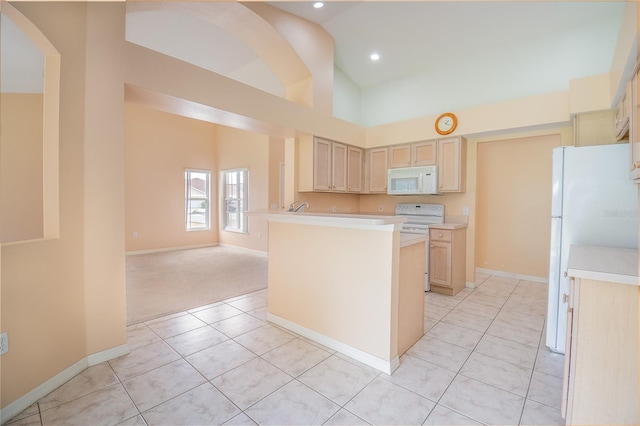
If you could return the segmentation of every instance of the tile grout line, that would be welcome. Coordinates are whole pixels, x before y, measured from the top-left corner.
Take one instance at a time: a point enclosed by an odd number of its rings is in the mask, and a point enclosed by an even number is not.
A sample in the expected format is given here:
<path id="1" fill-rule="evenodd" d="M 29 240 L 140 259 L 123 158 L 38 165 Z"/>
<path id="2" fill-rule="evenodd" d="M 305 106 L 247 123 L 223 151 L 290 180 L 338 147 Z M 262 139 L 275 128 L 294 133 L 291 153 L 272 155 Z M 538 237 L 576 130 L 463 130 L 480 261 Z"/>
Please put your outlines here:
<path id="1" fill-rule="evenodd" d="M 502 310 L 512 296 L 518 286 L 520 286 L 521 282 L 527 280 L 518 280 L 517 284 L 513 288 L 509 293 L 508 297 L 505 300 L 500 307 L 500 309 L 491 322 L 485 331 L 482 336 L 478 341 L 469 355 L 445 390 L 441 395 L 436 404 L 436 407 L 440 402 L 440 401 L 455 379 L 460 376 L 474 380 L 476 380 L 465 375 L 461 372 L 467 362 L 476 349 L 478 344 L 487 333 L 487 332 Z M 540 348 L 539 344 L 544 328 L 544 323 L 543 327 L 540 332 L 540 336 L 538 339 L 538 346 L 536 346 L 536 356 L 534 362 L 534 364 L 531 369 L 531 375 L 527 387 L 527 391 L 524 397 L 509 391 L 507 391 L 494 385 L 478 380 L 479 382 L 503 391 L 508 392 L 517 396 L 523 398 L 523 405 L 520 414 L 518 424 L 520 424 L 526 403 L 531 383 L 532 378 L 535 371 L 535 367 L 539 353 Z M 457 411 L 449 407 L 443 406 L 454 411 L 462 415 L 473 419 L 482 423 L 479 419 L 476 419 L 465 414 Z M 463 299 L 464 300 L 473 294 L 478 287 L 477 286 L 471 294 Z M 487 279 L 485 279 L 482 284 L 486 283 Z M 492 358 L 504 361 L 494 357 L 490 356 Z M 456 308 L 453 308 L 449 311 L 451 311 Z"/>
<path id="2" fill-rule="evenodd" d="M 209 380 L 185 358 L 194 354 L 183 355 L 175 349 L 172 345 L 167 342 L 167 339 L 191 332 L 200 328 L 209 327 L 223 334 L 227 339 L 210 347 L 213 347 L 230 340 L 252 352 L 256 357 L 228 371 L 215 377 L 218 377 L 236 369 L 255 359 L 260 359 L 275 367 L 275 368 L 292 378 L 291 380 L 266 395 L 262 397 L 247 408 L 248 409 L 263 400 L 291 382 L 296 381 L 316 393 L 322 396 L 330 401 L 340 407 L 327 421 L 342 409 L 360 418 L 360 417 L 345 408 L 348 403 L 350 402 L 360 394 L 374 381 L 379 377 L 386 380 L 380 373 L 376 374 L 373 378 L 344 404 L 339 404 L 304 383 L 300 381 L 299 377 L 315 367 L 333 356 L 335 356 L 356 366 L 359 367 L 358 365 L 348 360 L 337 356 L 337 352 L 329 353 L 328 357 L 311 366 L 296 376 L 293 376 L 262 357 L 272 351 L 277 349 L 296 339 L 298 339 L 303 342 L 307 342 L 302 338 L 303 337 L 284 329 L 283 331 L 292 335 L 293 339 L 278 345 L 261 355 L 260 355 L 236 340 L 237 338 L 246 334 L 264 327 L 270 323 L 264 322 L 263 326 L 242 333 L 237 336 L 232 337 L 216 329 L 213 325 L 215 323 L 209 323 L 197 317 L 194 313 L 199 311 L 189 312 L 184 310 L 184 315 L 180 315 L 157 322 L 161 322 L 179 318 L 189 315 L 193 318 L 195 318 L 204 323 L 203 327 L 198 327 L 194 329 L 183 331 L 175 335 L 168 336 L 167 338 L 162 337 L 145 322 L 141 323 L 128 325 L 127 327 L 143 324 L 146 329 L 150 331 L 172 350 L 179 358 L 161 365 L 148 371 L 152 371 L 180 360 L 183 360 L 197 372 L 204 380 L 204 382 L 190 389 L 188 389 L 178 395 L 175 395 L 165 401 L 161 402 L 145 411 L 145 412 L 153 409 L 158 406 L 181 396 L 206 383 L 207 383 L 217 390 L 230 402 L 239 409 L 241 413 L 253 420 L 245 411 L 238 406 L 226 395 L 210 381 L 214 379 Z M 458 376 L 468 377 L 461 373 L 462 370 L 471 356 L 475 353 L 479 343 L 487 334 L 487 332 L 491 326 L 501 313 L 508 302 L 513 299 L 514 293 L 523 280 L 518 280 L 517 284 L 514 286 L 505 300 L 500 306 L 500 308 L 478 340 L 469 354 L 456 372 L 453 378 L 444 390 L 432 408 L 426 416 L 423 422 L 427 420 L 435 408 L 439 405 L 442 398 L 447 391 Z M 436 304 L 434 305 L 447 309 L 447 313 L 437 320 L 433 326 L 423 334 L 426 336 L 437 324 L 449 324 L 470 330 L 477 331 L 473 329 L 458 325 L 454 323 L 449 323 L 442 320 L 448 315 L 456 309 L 466 300 L 475 293 L 478 289 L 483 287 L 488 278 L 487 278 L 477 287 L 472 289 L 472 291 L 463 298 L 453 305 L 444 307 Z M 529 379 L 527 390 L 523 398 L 524 402 L 519 419 L 520 423 L 524 414 L 524 410 L 530 390 L 532 378 L 536 370 L 535 369 L 539 359 L 541 350 L 540 345 L 541 339 L 544 332 L 544 322 L 543 327 L 540 332 L 536 349 L 536 354 Z M 115 371 L 111 363 L 107 362 L 111 370 L 116 377 L 119 383 L 124 389 L 137 412 L 140 417 L 146 422 L 139 408 L 135 403 L 124 385 L 124 383 Z M 250 311 L 238 308 L 223 301 L 219 303 L 224 303 L 248 315 L 261 321 L 265 321 L 251 314 L 250 312 L 254 312 L 260 308 L 253 307 Z M 396 385 L 421 398 L 424 398 L 431 401 L 430 399 L 418 394 L 410 389 L 408 389 L 401 385 Z M 44 424 L 40 402 L 37 403 L 38 412 L 40 420 L 40 424 Z M 147 371 L 128 378 L 127 380 L 131 380 L 134 378 L 147 373 Z M 479 381 L 480 382 L 504 391 L 504 389 Z M 106 387 L 81 396 L 82 397 L 106 388 Z M 466 417 L 470 417 L 467 414 L 459 413 Z M 151 344 L 150 343 L 139 347 L 142 348 Z M 489 294 L 490 297 L 497 297 L 499 296 Z M 208 348 L 205 348 L 193 353 L 197 353 Z M 216 322 L 220 322 L 230 318 L 227 318 Z M 431 338 L 439 340 L 436 336 Z M 539 403 L 542 405 L 548 406 L 547 404 Z M 323 349 L 315 345 L 318 349 Z M 434 364 L 426 360 L 423 361 Z M 555 407 L 549 406 L 551 408 L 556 409 Z M 160 317 L 155 320 L 158 320 L 163 317 Z M 74 400 L 80 398 L 80 397 L 72 399 Z M 510 361 L 500 360 L 503 361 L 508 362 Z M 458 411 L 451 409 L 456 412 Z M 526 300 L 527 298 L 523 296 Z M 130 418 L 132 419 L 136 416 Z"/>
<path id="3" fill-rule="evenodd" d="M 446 393 L 458 376 L 467 377 L 460 373 L 464 366 L 475 351 L 479 343 L 485 335 L 487 330 L 491 325 L 497 316 L 499 312 L 498 312 L 482 335 L 482 336 L 474 346 L 473 350 L 470 350 L 469 354 L 456 372 L 453 378 L 441 394 L 437 401 L 432 410 L 440 404 L 440 402 Z M 479 419 L 472 417 L 467 414 L 460 412 L 451 407 L 442 404 L 442 406 L 459 414 L 463 416 L 478 422 L 482 424 L 486 424 Z M 479 288 L 486 282 L 486 278 L 481 284 L 481 286 L 474 288 L 472 292 L 456 305 L 456 307 L 470 296 L 474 294 L 478 288 Z M 454 310 L 452 308 L 449 313 Z M 428 419 L 428 415 L 425 420 Z M 502 304 L 506 303 L 506 301 Z"/>

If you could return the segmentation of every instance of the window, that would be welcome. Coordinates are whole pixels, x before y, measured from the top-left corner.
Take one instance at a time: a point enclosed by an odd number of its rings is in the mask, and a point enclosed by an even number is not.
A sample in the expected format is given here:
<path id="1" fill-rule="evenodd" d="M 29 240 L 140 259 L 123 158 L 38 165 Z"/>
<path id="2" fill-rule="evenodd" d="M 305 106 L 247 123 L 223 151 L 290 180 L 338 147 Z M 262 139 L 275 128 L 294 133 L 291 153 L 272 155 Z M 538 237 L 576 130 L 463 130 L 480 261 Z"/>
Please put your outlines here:
<path id="1" fill-rule="evenodd" d="M 210 171 L 187 169 L 185 173 L 185 222 L 187 231 L 210 230 Z"/>
<path id="2" fill-rule="evenodd" d="M 223 186 L 222 191 L 223 200 L 222 204 L 223 208 L 222 217 L 223 221 L 222 226 L 224 230 L 244 233 L 248 232 L 246 215 L 248 195 L 247 193 L 248 173 L 246 169 L 222 171 L 221 180 Z"/>

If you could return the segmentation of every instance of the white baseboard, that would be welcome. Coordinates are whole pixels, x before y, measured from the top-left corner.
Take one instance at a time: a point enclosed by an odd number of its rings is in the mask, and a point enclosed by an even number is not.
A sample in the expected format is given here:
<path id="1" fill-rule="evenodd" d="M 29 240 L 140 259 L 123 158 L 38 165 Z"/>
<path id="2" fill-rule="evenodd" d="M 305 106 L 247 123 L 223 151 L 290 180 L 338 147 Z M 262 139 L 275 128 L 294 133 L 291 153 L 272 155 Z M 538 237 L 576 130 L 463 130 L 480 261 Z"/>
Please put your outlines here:
<path id="1" fill-rule="evenodd" d="M 125 344 L 93 354 L 83 358 L 34 389 L 30 391 L 0 410 L 0 424 L 2 424 L 19 414 L 28 407 L 73 378 L 87 368 L 129 353 L 129 349 L 128 344 Z"/>
<path id="2" fill-rule="evenodd" d="M 506 277 L 543 283 L 548 283 L 548 277 L 542 277 L 526 275 L 508 272 L 481 268 L 475 268 L 476 272 L 479 272 L 491 275 Z"/>
<path id="3" fill-rule="evenodd" d="M 87 360 L 88 366 L 92 366 L 114 359 L 127 354 L 130 352 L 128 344 L 124 344 L 119 346 L 87 356 Z"/>
<path id="4" fill-rule="evenodd" d="M 361 350 L 314 331 L 273 314 L 267 312 L 267 320 L 279 326 L 292 331 L 300 335 L 308 338 L 327 347 L 335 350 L 354 359 L 385 373 L 390 375 L 399 367 L 400 363 L 398 356 L 389 361 L 384 360 Z"/>
<path id="5" fill-rule="evenodd" d="M 164 248 L 153 249 L 145 250 L 133 251 L 125 252 L 126 256 L 132 255 L 149 254 L 154 253 L 174 251 L 202 248 L 210 247 L 219 245 L 217 243 L 210 243 L 206 244 L 195 245 L 185 246 L 180 246 Z"/>
<path id="6" fill-rule="evenodd" d="M 222 243 L 217 244 L 222 247 L 227 247 L 249 252 L 255 254 L 259 255 L 268 256 L 268 252 L 256 249 L 247 248 L 245 247 Z"/>

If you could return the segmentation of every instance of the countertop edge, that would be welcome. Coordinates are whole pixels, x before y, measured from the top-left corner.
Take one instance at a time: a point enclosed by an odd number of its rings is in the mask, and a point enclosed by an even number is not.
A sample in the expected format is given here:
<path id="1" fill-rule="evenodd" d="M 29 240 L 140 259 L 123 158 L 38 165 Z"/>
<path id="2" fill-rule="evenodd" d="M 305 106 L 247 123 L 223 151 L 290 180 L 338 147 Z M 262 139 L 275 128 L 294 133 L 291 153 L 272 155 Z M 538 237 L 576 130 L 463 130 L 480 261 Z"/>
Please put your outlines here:
<path id="1" fill-rule="evenodd" d="M 431 229 L 437 229 L 452 230 L 465 228 L 469 227 L 467 223 L 445 223 L 447 222 L 440 224 L 430 224 L 429 227 Z"/>
<path id="2" fill-rule="evenodd" d="M 640 286 L 640 279 L 638 276 L 638 250 L 621 248 L 583 245 L 571 245 L 567 270 L 567 274 L 572 277 L 579 278 L 610 282 L 629 285 Z"/>
<path id="3" fill-rule="evenodd" d="M 402 223 L 406 222 L 407 218 L 396 216 L 386 216 L 378 215 L 339 213 L 325 213 L 303 212 L 296 213 L 279 210 L 266 210 L 262 211 L 249 211 L 246 215 L 253 216 L 265 216 L 269 221 L 291 223 L 302 223 L 312 225 L 358 227 L 382 227 L 392 225 L 399 228 Z"/>

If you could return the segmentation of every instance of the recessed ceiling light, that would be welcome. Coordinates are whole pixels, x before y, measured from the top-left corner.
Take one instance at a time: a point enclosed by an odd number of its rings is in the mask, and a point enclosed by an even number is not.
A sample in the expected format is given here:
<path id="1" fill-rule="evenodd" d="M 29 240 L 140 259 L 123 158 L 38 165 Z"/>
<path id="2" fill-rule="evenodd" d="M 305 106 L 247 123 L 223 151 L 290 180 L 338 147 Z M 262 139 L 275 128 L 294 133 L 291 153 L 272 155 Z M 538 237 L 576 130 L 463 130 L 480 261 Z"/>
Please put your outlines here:
<path id="1" fill-rule="evenodd" d="M 325 5 L 324 4 L 322 1 L 316 1 L 313 3 L 313 7 L 317 9 L 321 8 Z"/>
<path id="2" fill-rule="evenodd" d="M 370 59 L 373 61 L 376 61 L 380 59 L 380 55 L 379 54 L 374 52 L 370 55 Z"/>

